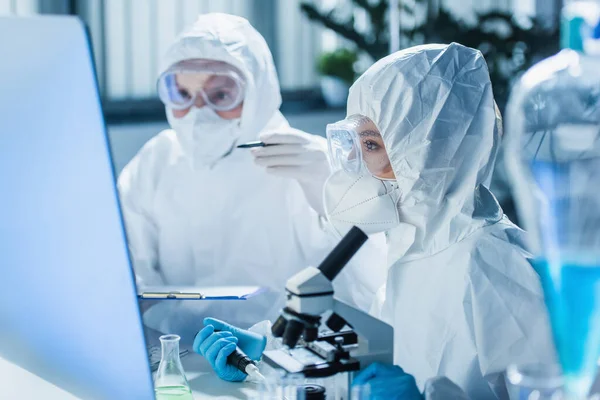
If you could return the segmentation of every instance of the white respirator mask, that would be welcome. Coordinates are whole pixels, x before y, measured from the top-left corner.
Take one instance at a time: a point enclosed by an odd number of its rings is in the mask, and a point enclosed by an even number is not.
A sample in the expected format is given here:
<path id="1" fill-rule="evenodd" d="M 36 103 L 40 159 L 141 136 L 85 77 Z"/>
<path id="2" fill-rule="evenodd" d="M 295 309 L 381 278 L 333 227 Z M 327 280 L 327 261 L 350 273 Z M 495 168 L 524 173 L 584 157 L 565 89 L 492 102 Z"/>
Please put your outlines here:
<path id="1" fill-rule="evenodd" d="M 324 206 L 327 219 L 337 234 L 342 236 L 348 232 L 352 226 L 357 226 L 367 234 L 372 234 L 391 230 L 400 224 L 399 211 L 397 206 L 400 196 L 400 191 L 395 180 L 383 180 L 376 178 L 369 174 L 351 174 L 343 170 L 337 170 L 326 181 L 324 189 Z"/>
<path id="2" fill-rule="evenodd" d="M 188 152 L 193 158 L 194 165 L 206 165 L 211 166 L 224 157 L 230 154 L 234 147 L 242 132 L 240 126 L 240 119 L 223 119 L 214 111 L 210 108 L 205 106 L 201 108 L 191 107 L 188 113 L 181 118 L 174 117 L 171 109 L 167 108 L 166 112 L 168 121 L 171 127 L 176 133 L 178 138 L 184 147 L 184 151 Z"/>

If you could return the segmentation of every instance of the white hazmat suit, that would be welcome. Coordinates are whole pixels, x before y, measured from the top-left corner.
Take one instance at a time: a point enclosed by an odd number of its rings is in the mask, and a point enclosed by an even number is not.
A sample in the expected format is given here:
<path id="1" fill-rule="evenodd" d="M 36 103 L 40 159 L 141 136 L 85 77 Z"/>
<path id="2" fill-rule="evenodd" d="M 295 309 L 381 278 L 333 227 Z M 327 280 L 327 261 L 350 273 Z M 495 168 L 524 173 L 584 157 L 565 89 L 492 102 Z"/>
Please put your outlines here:
<path id="1" fill-rule="evenodd" d="M 394 362 L 415 378 L 422 392 L 428 378 L 446 376 L 463 389 L 471 399 L 508 398 L 502 374 L 510 363 L 553 362 L 554 353 L 538 277 L 527 261 L 523 241 L 523 232 L 506 218 L 493 195 L 488 190 L 500 139 L 488 69 L 480 52 L 457 44 L 420 46 L 393 54 L 377 62 L 351 87 L 347 115 L 359 114 L 370 118 L 379 128 L 401 193 L 398 208 L 401 225 L 387 232 L 389 269 L 386 287 L 380 291 L 374 312 L 394 327 Z M 442 397 L 447 380 L 437 380 L 441 388 L 427 390 Z"/>
<path id="2" fill-rule="evenodd" d="M 246 77 L 242 117 L 227 133 L 212 130 L 210 123 L 202 133 L 187 129 L 165 130 L 149 141 L 123 170 L 118 183 L 131 255 L 139 284 L 148 286 L 167 285 L 203 286 L 254 285 L 268 288 L 269 292 L 244 301 L 198 302 L 164 302 L 151 308 L 144 314 L 144 322 L 156 330 L 181 334 L 183 339 L 191 340 L 202 325 L 202 318 L 208 316 L 222 318 L 244 327 L 266 318 L 273 319 L 284 303 L 285 281 L 301 269 L 318 263 L 335 244 L 336 239 L 324 231 L 320 217 L 310 208 L 298 181 L 266 173 L 265 167 L 256 165 L 250 151 L 245 149 L 232 149 L 234 144 L 257 140 L 261 132 L 290 130 L 289 125 L 279 110 L 281 99 L 278 81 L 271 54 L 262 36 L 243 18 L 222 14 L 201 15 L 192 27 L 179 36 L 166 55 L 161 72 L 182 60 L 203 59 L 223 61 L 237 68 Z M 370 305 L 374 294 L 385 278 L 382 259 L 382 269 L 352 283 L 352 298 L 364 308 Z M 181 124 L 170 115 L 169 119 L 174 129 Z"/>

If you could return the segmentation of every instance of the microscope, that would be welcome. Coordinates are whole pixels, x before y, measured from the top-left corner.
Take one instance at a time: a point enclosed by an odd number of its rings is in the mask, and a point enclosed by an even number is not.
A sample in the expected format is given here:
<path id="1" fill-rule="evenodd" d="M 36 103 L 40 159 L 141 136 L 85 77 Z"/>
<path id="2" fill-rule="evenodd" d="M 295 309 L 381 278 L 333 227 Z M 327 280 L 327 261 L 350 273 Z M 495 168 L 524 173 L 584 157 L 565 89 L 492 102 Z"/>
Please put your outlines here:
<path id="1" fill-rule="evenodd" d="M 353 373 L 362 369 L 376 361 L 393 365 L 393 327 L 335 298 L 332 282 L 335 278 L 368 238 L 359 228 L 353 227 L 318 267 L 309 267 L 301 271 L 288 280 L 286 285 L 287 301 L 281 315 L 272 326 L 272 334 L 282 342 L 281 349 L 264 351 L 263 360 L 272 368 L 280 370 L 287 374 L 299 374 L 307 378 L 325 378 L 342 375 L 347 390 L 338 391 L 336 396 L 328 396 L 326 398 L 347 399 Z"/>

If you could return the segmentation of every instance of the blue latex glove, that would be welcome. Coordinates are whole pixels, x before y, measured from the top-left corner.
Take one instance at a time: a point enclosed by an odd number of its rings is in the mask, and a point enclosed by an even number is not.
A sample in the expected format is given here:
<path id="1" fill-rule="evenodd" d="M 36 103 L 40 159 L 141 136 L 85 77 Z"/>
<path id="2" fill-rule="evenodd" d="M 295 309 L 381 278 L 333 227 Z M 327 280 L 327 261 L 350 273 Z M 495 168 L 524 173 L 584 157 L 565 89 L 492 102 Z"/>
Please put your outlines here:
<path id="1" fill-rule="evenodd" d="M 238 339 L 238 345 L 241 350 L 253 360 L 259 360 L 261 357 L 267 343 L 267 338 L 259 334 L 235 327 L 222 321 L 212 318 L 205 318 L 203 322 L 205 326 L 213 326 L 215 330 L 222 331 L 226 331 L 232 333 L 232 335 Z"/>
<path id="2" fill-rule="evenodd" d="M 235 367 L 227 363 L 227 357 L 235 351 L 238 341 L 230 332 L 214 332 L 214 327 L 210 326 L 205 326 L 196 336 L 193 346 L 194 351 L 200 354 L 206 358 L 217 375 L 222 379 L 227 381 L 236 382 L 243 381 L 247 375 L 239 370 Z"/>
<path id="3" fill-rule="evenodd" d="M 234 352 L 237 346 L 253 360 L 259 360 L 266 345 L 266 338 L 260 335 L 234 327 L 224 322 L 207 317 L 204 321 L 205 327 L 196 336 L 193 346 L 194 351 L 204 356 L 221 379 L 234 382 L 239 381 L 243 381 L 247 375 L 233 366 L 227 364 L 227 357 Z M 217 330 L 221 332 L 215 332 Z"/>
<path id="4" fill-rule="evenodd" d="M 353 382 L 353 386 L 362 385 L 370 385 L 370 399 L 377 400 L 383 399 L 392 400 L 396 399 L 409 400 L 422 400 L 423 398 L 416 384 L 414 377 L 404 372 L 401 367 L 386 365 L 379 363 L 373 363 L 356 377 Z"/>

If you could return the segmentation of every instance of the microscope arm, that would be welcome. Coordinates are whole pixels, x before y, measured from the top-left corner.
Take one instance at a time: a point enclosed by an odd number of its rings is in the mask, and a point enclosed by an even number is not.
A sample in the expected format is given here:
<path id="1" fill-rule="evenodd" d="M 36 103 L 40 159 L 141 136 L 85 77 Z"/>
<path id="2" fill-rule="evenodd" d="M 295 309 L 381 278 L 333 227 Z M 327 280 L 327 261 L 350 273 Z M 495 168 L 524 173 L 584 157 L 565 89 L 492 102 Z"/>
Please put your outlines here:
<path id="1" fill-rule="evenodd" d="M 332 311 L 344 319 L 358 335 L 359 339 L 359 348 L 356 352 L 352 352 L 353 357 L 360 359 L 362 368 L 376 361 L 388 364 L 393 364 L 393 328 L 388 324 L 360 310 L 350 306 L 343 302 L 334 298 Z"/>

